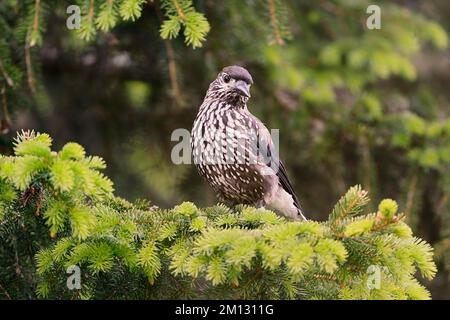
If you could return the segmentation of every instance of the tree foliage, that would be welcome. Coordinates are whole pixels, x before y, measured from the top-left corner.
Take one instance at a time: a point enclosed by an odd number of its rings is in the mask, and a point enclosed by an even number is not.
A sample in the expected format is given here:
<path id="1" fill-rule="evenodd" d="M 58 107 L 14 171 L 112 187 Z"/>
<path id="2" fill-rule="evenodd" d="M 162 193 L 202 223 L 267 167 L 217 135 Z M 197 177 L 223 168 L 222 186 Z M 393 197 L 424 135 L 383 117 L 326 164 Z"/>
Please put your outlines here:
<path id="1" fill-rule="evenodd" d="M 209 82 L 224 65 L 242 64 L 248 67 L 254 79 L 250 109 L 273 128 L 282 128 L 281 153 L 306 210 L 316 219 L 326 219 L 331 205 L 351 185 L 361 183 L 375 201 L 368 203 L 361 213 L 377 210 L 376 204 L 386 196 L 396 198 L 406 214 L 406 221 L 413 230 L 436 248 L 440 272 L 433 286 L 437 296 L 448 298 L 450 259 L 450 143 L 448 43 L 449 1 L 420 2 L 407 0 L 402 2 L 378 1 L 381 11 L 381 30 L 366 29 L 367 8 L 373 1 L 308 1 L 274 0 L 249 1 L 137 0 L 73 0 L 81 9 L 81 30 L 66 29 L 68 1 L 32 0 L 2 0 L 0 4 L 0 149 L 6 153 L 10 150 L 11 133 L 26 127 L 81 141 L 86 148 L 104 156 L 119 194 L 132 198 L 147 193 L 158 204 L 168 207 L 189 198 L 200 207 L 213 204 L 212 197 L 191 168 L 183 166 L 174 167 L 169 158 L 170 150 L 169 137 L 174 127 L 189 128 Z M 63 192 L 76 189 L 75 183 L 82 172 L 65 174 L 65 160 L 54 164 L 53 183 Z M 28 169 L 40 170 L 40 165 L 29 157 L 16 168 L 22 190 L 33 178 Z M 369 227 L 372 222 L 364 220 L 343 233 L 351 234 Z"/>
<path id="2" fill-rule="evenodd" d="M 368 202 L 367 193 L 358 186 L 352 187 L 338 202 L 327 221 L 292 222 L 278 216 L 271 211 L 243 206 L 232 208 L 221 205 L 202 209 L 188 201 L 168 210 L 159 209 L 142 202 L 133 204 L 113 195 L 112 182 L 98 171 L 106 166 L 100 157 L 85 155 L 84 149 L 77 143 L 66 143 L 59 152 L 51 151 L 51 138 L 46 134 L 23 132 L 16 139 L 14 155 L 0 157 L 0 257 L 1 296 L 12 298 L 32 297 L 78 299 L 113 298 L 215 298 L 318 299 L 429 299 L 429 292 L 414 278 L 417 269 L 425 279 L 432 279 L 436 272 L 431 246 L 414 235 L 404 221 L 404 215 L 398 213 L 396 201 L 388 199 L 382 201 L 375 213 L 363 214 L 362 210 Z M 66 270 L 71 266 L 80 266 L 82 287 L 78 290 L 68 290 Z M 371 287 L 374 277 L 379 277 L 379 286 Z M 373 274 L 370 268 L 374 268 L 379 273 Z"/>

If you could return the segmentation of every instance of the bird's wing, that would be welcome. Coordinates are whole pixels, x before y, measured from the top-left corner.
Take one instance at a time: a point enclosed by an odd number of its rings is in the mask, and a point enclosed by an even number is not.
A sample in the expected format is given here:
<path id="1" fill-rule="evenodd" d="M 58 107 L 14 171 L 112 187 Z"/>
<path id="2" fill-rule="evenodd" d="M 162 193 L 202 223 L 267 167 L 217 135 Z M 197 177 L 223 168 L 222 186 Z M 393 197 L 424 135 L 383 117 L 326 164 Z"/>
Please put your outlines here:
<path id="1" fill-rule="evenodd" d="M 281 186 L 287 192 L 292 196 L 294 201 L 294 205 L 298 208 L 300 212 L 303 212 L 300 202 L 288 177 L 286 169 L 283 164 L 279 157 L 271 136 L 268 130 L 262 122 L 254 116 L 252 114 L 252 119 L 257 127 L 257 131 L 259 136 L 258 138 L 261 143 L 264 144 L 267 149 L 267 157 L 269 157 L 269 166 L 274 167 L 274 164 L 279 170 L 275 170 Z"/>
<path id="2" fill-rule="evenodd" d="M 284 190 L 288 192 L 288 193 L 292 195 L 294 201 L 294 205 L 301 211 L 299 212 L 303 212 L 303 210 L 301 206 L 298 198 L 287 175 L 287 172 L 281 160 L 278 160 L 279 169 L 277 173 L 277 175 L 280 181 L 280 183 Z"/>

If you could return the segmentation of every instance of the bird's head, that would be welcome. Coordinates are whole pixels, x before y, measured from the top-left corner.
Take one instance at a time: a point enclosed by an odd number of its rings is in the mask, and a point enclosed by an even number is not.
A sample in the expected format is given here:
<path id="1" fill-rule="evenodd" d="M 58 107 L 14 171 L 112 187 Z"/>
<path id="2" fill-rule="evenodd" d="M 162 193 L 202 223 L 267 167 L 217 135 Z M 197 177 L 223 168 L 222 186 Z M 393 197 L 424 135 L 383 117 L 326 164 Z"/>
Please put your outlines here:
<path id="1" fill-rule="evenodd" d="M 238 66 L 228 66 L 223 69 L 212 83 L 209 90 L 210 92 L 221 99 L 232 101 L 241 101 L 246 102 L 250 96 L 250 87 L 253 82 L 252 78 L 250 74 L 245 68 Z"/>

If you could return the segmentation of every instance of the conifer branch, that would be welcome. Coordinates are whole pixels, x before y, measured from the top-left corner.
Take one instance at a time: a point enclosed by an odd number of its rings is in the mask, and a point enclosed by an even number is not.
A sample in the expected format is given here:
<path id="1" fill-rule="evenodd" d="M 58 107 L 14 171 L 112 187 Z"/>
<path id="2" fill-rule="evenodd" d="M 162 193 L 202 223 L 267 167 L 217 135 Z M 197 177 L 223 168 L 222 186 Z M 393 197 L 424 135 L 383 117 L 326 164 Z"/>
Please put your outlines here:
<path id="1" fill-rule="evenodd" d="M 3 63 L 1 59 L 0 60 L 0 71 L 3 75 L 7 83 L 10 87 L 14 87 L 14 82 L 8 74 L 5 69 Z"/>
<path id="2" fill-rule="evenodd" d="M 206 40 L 206 36 L 210 29 L 210 25 L 204 15 L 196 11 L 191 0 L 161 0 L 161 7 L 164 11 L 166 19 L 161 26 L 160 30 L 160 34 L 163 39 L 171 39 L 177 37 L 182 27 L 184 28 L 183 33 L 185 37 L 185 41 L 187 45 L 192 45 L 193 48 L 201 47 L 203 42 Z"/>
<path id="3" fill-rule="evenodd" d="M 275 36 L 276 43 L 282 47 L 285 43 L 281 35 L 279 28 L 279 23 L 277 19 L 276 12 L 275 4 L 274 1 L 276 0 L 267 0 L 268 2 L 269 12 L 272 28 L 274 32 Z"/>
<path id="4" fill-rule="evenodd" d="M 88 17 L 90 21 L 93 18 L 94 14 L 94 10 L 95 0 L 90 0 L 89 8 L 88 13 Z"/>
<path id="5" fill-rule="evenodd" d="M 186 19 L 185 12 L 184 14 L 183 10 L 180 5 L 178 1 L 179 0 L 171 0 L 173 4 L 176 9 L 176 11 L 181 20 L 185 21 Z"/>
<path id="6" fill-rule="evenodd" d="M 36 255 L 38 282 L 36 294 L 40 297 L 92 298 L 109 297 L 112 292 L 118 297 L 128 297 L 129 291 L 123 290 L 122 283 L 139 288 L 145 281 L 155 289 L 136 292 L 141 297 L 148 298 L 155 294 L 173 298 L 183 294 L 202 297 L 209 292 L 223 292 L 238 297 L 295 298 L 376 298 L 379 291 L 371 291 L 365 287 L 367 265 L 378 264 L 386 265 L 391 275 L 383 279 L 385 286 L 381 290 L 386 296 L 419 299 L 429 299 L 429 293 L 417 283 L 414 275 L 417 269 L 429 280 L 436 274 L 431 247 L 425 242 L 412 236 L 412 232 L 397 213 L 398 206 L 394 200 L 386 199 L 380 203 L 376 214 L 360 215 L 368 200 L 366 192 L 359 186 L 352 187 L 339 201 L 333 211 L 329 222 L 292 222 L 279 217 L 271 211 L 249 207 L 230 209 L 223 206 L 202 209 L 189 202 L 183 203 L 170 210 L 164 210 L 139 207 L 113 196 L 112 183 L 94 168 L 105 165 L 95 157 L 87 157 L 83 147 L 73 142 L 66 144 L 58 153 L 51 150 L 52 139 L 47 135 L 26 131 L 18 135 L 14 144 L 14 157 L 0 157 L 0 207 L 6 211 L 0 217 L 6 224 L 0 226 L 0 238 L 5 227 L 17 223 L 25 223 L 24 227 L 33 228 L 36 224 L 19 220 L 24 218 L 44 221 L 46 226 L 41 232 L 30 230 L 31 241 L 42 241 L 46 244 Z M 63 269 L 69 265 L 78 265 L 93 283 L 76 295 L 59 286 L 67 276 Z M 22 255 L 13 234 L 13 258 L 8 263 L 16 266 L 16 272 L 27 282 L 31 270 L 18 263 Z M 114 278 L 114 285 L 97 297 L 94 292 L 102 292 L 100 281 L 105 274 Z M 171 291 L 166 281 L 177 282 L 177 291 Z M 334 290 L 322 291 L 324 282 Z M 265 292 L 264 287 L 273 287 L 275 291 Z"/>
<path id="7" fill-rule="evenodd" d="M 0 91 L 2 104 L 2 116 L 0 122 L 0 132 L 1 134 L 5 134 L 9 132 L 11 126 L 11 122 L 8 109 L 7 102 L 6 87 L 5 89 L 4 85 Z"/>
<path id="8" fill-rule="evenodd" d="M 0 284 L 0 288 L 1 290 L 8 300 L 12 300 L 12 298 L 8 292 L 9 291 L 6 291 L 4 287 L 3 287 L 1 283 Z"/>
<path id="9" fill-rule="evenodd" d="M 39 23 L 40 5 L 40 0 L 35 0 L 34 14 L 33 21 L 32 34 L 37 34 L 39 31 Z M 36 43 L 36 41 L 34 37 L 31 37 L 30 42 L 30 47 L 33 47 Z"/>
<path id="10" fill-rule="evenodd" d="M 178 84 L 177 75 L 177 68 L 176 64 L 175 55 L 172 45 L 169 40 L 163 40 L 164 42 L 167 54 L 168 62 L 169 75 L 172 91 L 175 98 L 176 103 L 180 106 L 184 105 L 180 89 Z"/>
<path id="11" fill-rule="evenodd" d="M 367 196 L 367 192 L 364 190 L 362 190 L 360 185 L 356 185 L 358 186 L 351 187 L 348 191 L 338 202 L 334 208 L 330 216 L 330 220 L 333 224 L 337 224 L 341 220 L 346 217 L 353 215 L 359 214 L 369 200 Z"/>
<path id="12" fill-rule="evenodd" d="M 181 91 L 179 87 L 177 73 L 177 68 L 175 56 L 175 53 L 169 39 L 163 39 L 164 44 L 166 49 L 168 62 L 169 77 L 173 95 L 176 103 L 180 106 L 184 105 Z M 161 11 L 159 7 L 159 2 L 156 6 L 156 11 L 159 21 L 162 22 L 163 18 Z"/>
<path id="13" fill-rule="evenodd" d="M 25 56 L 26 69 L 28 86 L 29 86 L 31 92 L 34 94 L 36 90 L 36 84 L 32 63 L 30 48 L 31 46 L 30 40 L 31 34 L 31 28 L 28 28 L 25 44 L 24 46 Z"/>
<path id="14" fill-rule="evenodd" d="M 79 36 L 83 39 L 87 41 L 91 41 L 96 33 L 95 22 L 95 0 L 86 0 L 85 5 L 85 14 L 82 18 L 81 24 L 81 28 L 78 31 Z M 103 26 L 102 22 L 97 21 L 97 23 Z"/>

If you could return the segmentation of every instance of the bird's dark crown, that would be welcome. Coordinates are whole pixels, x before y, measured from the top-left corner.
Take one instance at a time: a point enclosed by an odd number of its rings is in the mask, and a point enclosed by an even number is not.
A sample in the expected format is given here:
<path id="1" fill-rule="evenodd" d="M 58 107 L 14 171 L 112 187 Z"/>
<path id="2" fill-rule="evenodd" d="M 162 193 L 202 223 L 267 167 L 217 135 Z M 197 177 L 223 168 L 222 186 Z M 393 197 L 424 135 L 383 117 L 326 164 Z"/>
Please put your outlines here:
<path id="1" fill-rule="evenodd" d="M 238 80 L 242 80 L 246 82 L 248 84 L 252 84 L 253 82 L 252 76 L 250 74 L 245 68 L 239 66 L 233 65 L 235 66 L 228 66 L 224 68 L 223 68 L 222 72 L 223 72 L 227 74 L 234 79 Z"/>

